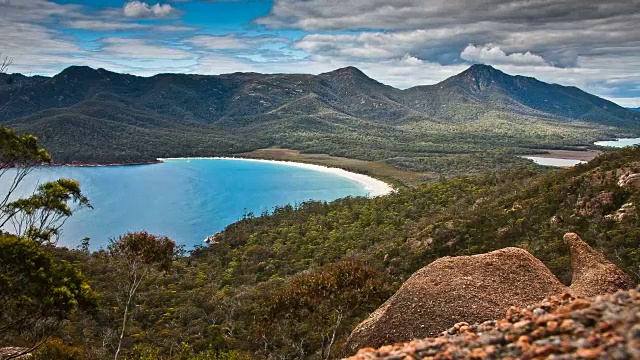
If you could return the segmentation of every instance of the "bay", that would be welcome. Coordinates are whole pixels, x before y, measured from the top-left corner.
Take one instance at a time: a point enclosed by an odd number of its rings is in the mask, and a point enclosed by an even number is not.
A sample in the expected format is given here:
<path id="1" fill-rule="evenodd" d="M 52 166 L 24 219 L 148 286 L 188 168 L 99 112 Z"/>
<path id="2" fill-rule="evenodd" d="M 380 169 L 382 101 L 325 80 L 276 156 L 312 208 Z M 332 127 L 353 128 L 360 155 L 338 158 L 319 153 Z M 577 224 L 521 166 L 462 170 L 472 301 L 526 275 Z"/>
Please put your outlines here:
<path id="1" fill-rule="evenodd" d="M 76 247 L 84 237 L 89 237 L 92 250 L 107 246 L 109 239 L 133 231 L 144 231 L 169 237 L 189 248 L 202 244 L 206 237 L 224 229 L 228 225 L 241 219 L 243 215 L 252 212 L 257 216 L 278 206 L 300 203 L 309 200 L 329 201 L 348 196 L 367 196 L 369 191 L 362 183 L 328 172 L 276 163 L 222 159 L 193 159 L 189 160 L 167 160 L 160 164 L 131 166 L 82 167 L 48 167 L 35 169 L 21 185 L 17 194 L 23 196 L 30 194 L 39 183 L 65 177 L 80 181 L 83 192 L 88 196 L 94 209 L 84 209 L 73 215 L 65 224 L 58 245 Z M 0 189 L 7 189 L 9 176 L 5 175 L 0 181 Z"/>

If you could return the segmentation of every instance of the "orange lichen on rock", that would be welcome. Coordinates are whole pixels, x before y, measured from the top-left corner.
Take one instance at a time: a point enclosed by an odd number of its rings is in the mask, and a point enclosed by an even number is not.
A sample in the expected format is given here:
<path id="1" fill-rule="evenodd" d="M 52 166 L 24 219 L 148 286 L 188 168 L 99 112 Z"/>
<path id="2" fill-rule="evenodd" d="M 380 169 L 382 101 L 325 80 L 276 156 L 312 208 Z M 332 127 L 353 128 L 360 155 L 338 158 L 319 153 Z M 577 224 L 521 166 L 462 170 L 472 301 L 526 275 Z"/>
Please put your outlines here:
<path id="1" fill-rule="evenodd" d="M 443 332 L 441 336 L 387 346 L 377 350 L 370 348 L 362 349 L 348 360 L 402 359 L 540 359 L 552 356 L 556 359 L 640 359 L 640 288 L 633 290 L 619 291 L 613 294 L 601 295 L 589 299 L 579 298 L 568 294 L 548 298 L 537 304 L 526 308 L 510 308 L 506 318 L 471 325 L 463 331 L 455 327 Z"/>

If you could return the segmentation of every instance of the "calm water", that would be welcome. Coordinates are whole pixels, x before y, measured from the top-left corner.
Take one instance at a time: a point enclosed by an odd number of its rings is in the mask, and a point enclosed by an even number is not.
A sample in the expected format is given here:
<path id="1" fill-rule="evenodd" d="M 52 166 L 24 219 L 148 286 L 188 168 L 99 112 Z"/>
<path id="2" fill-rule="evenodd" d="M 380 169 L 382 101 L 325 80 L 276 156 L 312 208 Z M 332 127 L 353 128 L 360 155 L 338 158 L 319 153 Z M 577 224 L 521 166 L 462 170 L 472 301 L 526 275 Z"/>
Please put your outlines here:
<path id="1" fill-rule="evenodd" d="M 169 160 L 160 164 L 136 166 L 102 167 L 56 167 L 37 169 L 25 181 L 20 189 L 23 194 L 29 194 L 38 183 L 64 177 L 72 178 L 80 181 L 84 193 L 89 197 L 94 209 L 87 209 L 77 213 L 65 223 L 59 244 L 70 247 L 76 247 L 84 237 L 91 237 L 91 248 L 97 249 L 107 244 L 109 239 L 130 231 L 144 230 L 156 234 L 165 235 L 188 247 L 203 243 L 204 238 L 221 230 L 227 225 L 240 219 L 245 211 L 251 211 L 258 215 L 265 210 L 270 211 L 274 206 L 298 203 L 307 200 L 331 200 L 348 196 L 363 196 L 368 195 L 362 185 L 351 180 L 331 174 L 287 165 L 248 161 L 195 159 L 191 160 Z M 0 182 L 0 189 L 7 189 L 6 175 Z"/>
<path id="2" fill-rule="evenodd" d="M 556 158 L 551 158 L 531 156 L 523 156 L 524 158 L 532 160 L 536 163 L 540 165 L 548 166 L 563 167 L 570 167 L 582 163 L 585 161 L 568 159 Z"/>
<path id="3" fill-rule="evenodd" d="M 635 145 L 640 144 L 640 138 L 622 138 L 624 139 L 619 139 L 612 141 L 599 141 L 594 143 L 594 145 L 601 146 L 612 147 L 616 147 L 620 148 Z"/>

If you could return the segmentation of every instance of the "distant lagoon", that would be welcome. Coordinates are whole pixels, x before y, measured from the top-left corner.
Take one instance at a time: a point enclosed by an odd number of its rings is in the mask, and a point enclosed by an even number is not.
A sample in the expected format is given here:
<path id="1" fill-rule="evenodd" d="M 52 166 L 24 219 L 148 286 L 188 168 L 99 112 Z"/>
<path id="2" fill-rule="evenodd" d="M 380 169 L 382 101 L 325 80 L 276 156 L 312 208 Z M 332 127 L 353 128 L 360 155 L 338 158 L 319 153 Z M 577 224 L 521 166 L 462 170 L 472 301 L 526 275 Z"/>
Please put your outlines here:
<path id="1" fill-rule="evenodd" d="M 522 157 L 533 161 L 537 164 L 545 166 L 564 167 L 570 167 L 586 162 L 584 161 L 571 159 L 553 158 L 546 157 L 526 156 Z"/>
<path id="2" fill-rule="evenodd" d="M 523 158 L 528 159 L 533 161 L 537 164 L 545 166 L 564 167 L 570 167 L 586 162 L 582 160 L 563 158 L 552 157 L 542 156 L 522 156 Z M 621 148 L 635 145 L 640 144 L 640 138 L 621 138 L 616 140 L 606 141 L 598 141 L 594 143 L 594 145 L 608 147 L 612 147 Z"/>
<path id="3" fill-rule="evenodd" d="M 615 147 L 619 148 L 631 146 L 635 145 L 640 144 L 640 138 L 620 138 L 622 139 L 618 139 L 609 141 L 598 141 L 594 143 L 594 145 L 608 147 Z"/>
<path id="4" fill-rule="evenodd" d="M 64 226 L 59 245 L 76 247 L 84 237 L 89 237 L 93 249 L 107 246 L 109 239 L 131 231 L 146 231 L 160 235 L 166 235 L 189 248 L 202 244 L 206 237 L 224 229 L 228 225 L 241 219 L 243 215 L 251 212 L 257 216 L 278 206 L 300 203 L 309 200 L 329 201 L 348 196 L 368 196 L 372 189 L 365 183 L 330 172 L 314 170 L 308 166 L 290 166 L 278 163 L 255 161 L 196 159 L 173 160 L 151 165 L 91 167 L 48 167 L 35 169 L 25 180 L 19 189 L 22 196 L 29 195 L 39 183 L 65 177 L 79 180 L 83 191 L 89 198 L 94 208 L 82 210 L 72 216 Z M 8 173 L 0 181 L 0 189 L 8 188 Z"/>

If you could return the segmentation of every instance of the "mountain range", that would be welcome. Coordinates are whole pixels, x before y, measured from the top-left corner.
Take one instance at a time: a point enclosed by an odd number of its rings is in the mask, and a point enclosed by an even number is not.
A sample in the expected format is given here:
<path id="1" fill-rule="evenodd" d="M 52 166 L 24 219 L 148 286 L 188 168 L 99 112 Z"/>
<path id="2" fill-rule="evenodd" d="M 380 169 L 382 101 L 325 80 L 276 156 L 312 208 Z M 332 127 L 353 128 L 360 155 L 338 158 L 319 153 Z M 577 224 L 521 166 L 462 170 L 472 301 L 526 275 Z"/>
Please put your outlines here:
<path id="1" fill-rule="evenodd" d="M 605 137 L 632 135 L 640 132 L 640 114 L 575 88 L 542 82 L 530 77 L 512 76 L 486 65 L 473 65 L 467 70 L 435 85 L 419 86 L 403 90 L 380 83 L 352 66 L 317 75 L 238 73 L 211 76 L 180 74 L 161 74 L 151 77 L 141 77 L 85 67 L 73 66 L 52 77 L 0 74 L 0 123 L 14 129 L 35 134 L 58 162 L 89 162 L 102 163 L 150 161 L 158 157 L 228 155 L 262 148 L 277 147 L 370 160 L 393 159 L 397 161 L 443 155 L 483 153 L 488 149 L 506 154 L 526 153 L 539 148 L 569 148 Z"/>

